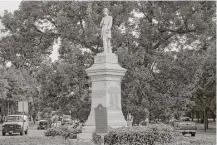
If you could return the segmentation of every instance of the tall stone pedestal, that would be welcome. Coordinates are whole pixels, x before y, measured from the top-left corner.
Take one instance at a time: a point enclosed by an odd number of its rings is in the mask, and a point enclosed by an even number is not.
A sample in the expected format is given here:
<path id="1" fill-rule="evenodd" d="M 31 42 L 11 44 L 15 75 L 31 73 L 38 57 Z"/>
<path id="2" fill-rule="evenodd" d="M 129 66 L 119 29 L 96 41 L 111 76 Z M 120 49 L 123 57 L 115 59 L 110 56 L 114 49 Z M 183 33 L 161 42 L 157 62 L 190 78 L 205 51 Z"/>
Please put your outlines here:
<path id="1" fill-rule="evenodd" d="M 113 53 L 98 53 L 94 58 L 94 62 L 93 66 L 87 69 L 86 70 L 86 71 L 92 82 L 92 93 L 91 97 L 92 97 L 91 111 L 87 121 L 86 122 L 81 134 L 79 134 L 79 138 L 84 139 L 91 140 L 92 138 L 92 134 L 95 130 L 95 116 L 94 109 L 99 105 L 97 104 L 101 104 L 105 107 L 107 107 L 108 126 L 114 128 L 118 127 L 127 126 L 127 123 L 124 117 L 122 112 L 121 101 L 121 80 L 124 75 L 126 71 L 126 69 L 122 68 L 118 63 L 118 57 Z"/>

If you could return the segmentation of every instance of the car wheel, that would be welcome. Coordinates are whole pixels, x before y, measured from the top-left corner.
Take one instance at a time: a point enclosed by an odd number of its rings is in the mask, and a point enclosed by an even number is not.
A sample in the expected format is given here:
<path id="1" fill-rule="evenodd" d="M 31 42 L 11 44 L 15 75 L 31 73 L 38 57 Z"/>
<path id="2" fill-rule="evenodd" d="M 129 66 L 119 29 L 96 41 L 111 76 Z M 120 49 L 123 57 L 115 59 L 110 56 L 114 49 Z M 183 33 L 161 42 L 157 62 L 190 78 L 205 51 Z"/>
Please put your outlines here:
<path id="1" fill-rule="evenodd" d="M 196 133 L 194 132 L 192 132 L 191 135 L 192 136 L 194 137 Z"/>
<path id="2" fill-rule="evenodd" d="M 182 132 L 182 135 L 185 135 L 185 132 Z"/>
<path id="3" fill-rule="evenodd" d="M 25 134 L 28 134 L 28 128 L 25 132 Z"/>
<path id="4" fill-rule="evenodd" d="M 9 133 L 9 135 L 12 135 L 12 133 Z"/>
<path id="5" fill-rule="evenodd" d="M 2 135 L 5 136 L 7 134 L 4 132 L 2 132 Z"/>
<path id="6" fill-rule="evenodd" d="M 24 136 L 24 131 L 22 129 L 22 132 L 20 132 L 21 137 L 23 134 Z"/>

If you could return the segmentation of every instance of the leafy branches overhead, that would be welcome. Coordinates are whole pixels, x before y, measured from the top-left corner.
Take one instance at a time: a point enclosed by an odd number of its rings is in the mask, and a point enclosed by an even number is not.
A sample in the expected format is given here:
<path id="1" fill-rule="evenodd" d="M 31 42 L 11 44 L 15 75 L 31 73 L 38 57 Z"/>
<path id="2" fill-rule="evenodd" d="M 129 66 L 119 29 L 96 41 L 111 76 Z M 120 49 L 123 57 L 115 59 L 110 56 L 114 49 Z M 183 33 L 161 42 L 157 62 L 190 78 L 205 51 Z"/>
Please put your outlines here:
<path id="1" fill-rule="evenodd" d="M 2 39 L 1 43 L 1 48 L 8 50 L 9 46 L 11 47 L 9 52 L 5 51 L 5 53 L 2 57 L 7 57 L 7 59 L 14 59 L 18 57 L 28 60 L 35 56 L 39 56 L 33 60 L 41 60 L 41 55 L 47 55 L 51 53 L 51 48 L 55 39 L 61 37 L 61 41 L 69 41 L 75 44 L 89 49 L 95 53 L 101 51 L 100 31 L 99 24 L 102 17 L 102 9 L 107 6 L 113 18 L 114 23 L 112 28 L 113 40 L 113 46 L 114 50 L 121 46 L 125 45 L 132 51 L 142 48 L 147 52 L 157 49 L 164 48 L 175 40 L 175 37 L 184 35 L 192 40 L 187 42 L 191 43 L 199 39 L 200 34 L 204 32 L 211 37 L 213 33 L 213 30 L 207 28 L 213 28 L 215 23 L 213 19 L 214 17 L 215 4 L 211 2 L 129 2 L 55 2 L 49 1 L 51 2 L 21 2 L 20 9 L 13 14 L 6 12 L 1 19 L 5 29 L 10 35 Z M 126 29 L 123 31 L 120 29 L 122 28 Z M 15 45 L 17 49 L 13 49 Z M 36 61 L 31 61 L 35 63 Z"/>
<path id="2" fill-rule="evenodd" d="M 122 1 L 96 2 L 91 1 L 87 2 L 69 1 L 60 2 L 50 1 L 22 1 L 19 9 L 13 13 L 6 12 L 1 18 L 3 24 L 8 35 L 0 39 L 0 60 L 3 62 L 11 61 L 14 68 L 26 68 L 28 76 L 33 76 L 33 81 L 37 82 L 34 88 L 38 88 L 40 95 L 39 99 L 42 105 L 46 105 L 55 109 L 60 109 L 64 112 L 81 110 L 85 105 L 90 104 L 89 99 L 89 83 L 85 71 L 93 62 L 93 56 L 97 53 L 102 51 L 102 42 L 100 38 L 100 29 L 99 24 L 103 15 L 102 11 L 104 7 L 108 8 L 113 19 L 112 36 L 112 46 L 113 52 L 119 56 L 119 63 L 128 70 L 122 82 L 123 109 L 124 113 L 131 112 L 138 121 L 145 118 L 140 118 L 139 114 L 143 113 L 143 116 L 150 116 L 150 118 L 169 118 L 171 113 L 178 117 L 193 106 L 196 101 L 194 97 L 202 93 L 213 97 L 215 71 L 213 70 L 215 57 L 214 56 L 216 34 L 215 33 L 215 15 L 216 3 L 209 1 L 188 1 L 182 2 L 176 1 L 172 2 L 158 1 L 138 1 L 126 2 Z M 47 57 L 51 54 L 55 40 L 61 39 L 59 50 L 59 60 L 54 63 L 47 61 Z M 89 109 L 84 110 L 80 112 L 82 114 Z M 60 103 L 62 108 L 56 106 Z M 72 110 L 69 106 L 74 106 Z"/>
<path id="3" fill-rule="evenodd" d="M 67 56 L 57 62 L 56 62 L 51 65 L 44 63 L 38 75 L 39 82 L 41 82 L 40 93 L 41 106 L 48 106 L 60 111 L 61 112 L 66 114 L 73 113 L 75 118 L 84 119 L 87 117 L 89 109 L 91 109 L 87 107 L 90 105 L 89 94 L 89 83 L 86 75 L 85 68 L 88 68 L 84 64 L 88 63 L 87 58 L 89 56 L 84 53 L 83 55 L 80 51 L 76 46 L 71 52 L 68 52 L 70 56 Z"/>

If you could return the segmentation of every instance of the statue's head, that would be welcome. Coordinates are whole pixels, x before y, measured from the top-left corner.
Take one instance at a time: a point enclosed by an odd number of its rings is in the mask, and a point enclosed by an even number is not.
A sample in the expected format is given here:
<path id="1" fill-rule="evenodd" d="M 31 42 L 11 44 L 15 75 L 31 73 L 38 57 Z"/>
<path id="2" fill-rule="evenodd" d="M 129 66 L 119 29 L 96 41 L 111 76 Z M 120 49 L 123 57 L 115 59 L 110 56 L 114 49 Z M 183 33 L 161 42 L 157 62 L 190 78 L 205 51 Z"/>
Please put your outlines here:
<path id="1" fill-rule="evenodd" d="M 109 14 L 109 12 L 108 8 L 104 8 L 103 11 L 103 13 L 105 16 Z"/>

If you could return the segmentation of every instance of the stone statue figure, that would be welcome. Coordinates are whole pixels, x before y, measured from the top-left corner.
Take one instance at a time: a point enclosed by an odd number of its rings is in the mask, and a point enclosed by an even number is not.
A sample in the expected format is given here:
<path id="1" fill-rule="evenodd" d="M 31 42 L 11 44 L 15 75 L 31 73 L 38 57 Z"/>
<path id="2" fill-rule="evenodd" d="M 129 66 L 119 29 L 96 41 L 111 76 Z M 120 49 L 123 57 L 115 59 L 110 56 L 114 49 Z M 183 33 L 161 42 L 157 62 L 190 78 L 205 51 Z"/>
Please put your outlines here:
<path id="1" fill-rule="evenodd" d="M 109 12 L 107 8 L 104 8 L 103 11 L 104 16 L 101 21 L 100 26 L 101 28 L 102 26 L 101 37 L 103 39 L 103 43 L 104 53 L 112 53 L 111 46 L 111 34 L 112 20 L 112 16 L 109 16 L 108 14 Z"/>

